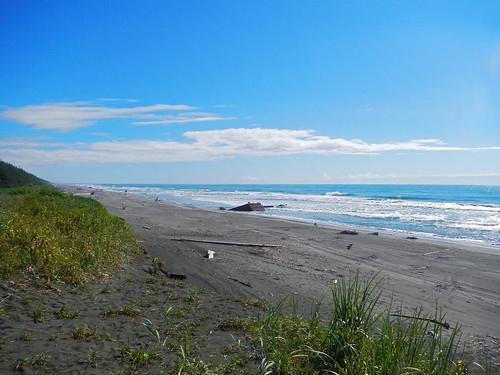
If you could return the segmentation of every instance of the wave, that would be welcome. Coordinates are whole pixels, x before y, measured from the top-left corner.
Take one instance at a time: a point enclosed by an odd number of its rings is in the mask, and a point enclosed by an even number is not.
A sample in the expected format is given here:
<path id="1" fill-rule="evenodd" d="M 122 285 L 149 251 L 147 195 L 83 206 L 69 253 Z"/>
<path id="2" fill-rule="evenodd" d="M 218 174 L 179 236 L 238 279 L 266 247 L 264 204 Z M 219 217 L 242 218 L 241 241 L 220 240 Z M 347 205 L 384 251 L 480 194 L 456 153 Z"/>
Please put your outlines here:
<path id="1" fill-rule="evenodd" d="M 351 194 L 343 192 L 340 192 L 334 191 L 332 192 L 327 192 L 323 195 L 328 196 L 346 196 L 351 195 Z"/>

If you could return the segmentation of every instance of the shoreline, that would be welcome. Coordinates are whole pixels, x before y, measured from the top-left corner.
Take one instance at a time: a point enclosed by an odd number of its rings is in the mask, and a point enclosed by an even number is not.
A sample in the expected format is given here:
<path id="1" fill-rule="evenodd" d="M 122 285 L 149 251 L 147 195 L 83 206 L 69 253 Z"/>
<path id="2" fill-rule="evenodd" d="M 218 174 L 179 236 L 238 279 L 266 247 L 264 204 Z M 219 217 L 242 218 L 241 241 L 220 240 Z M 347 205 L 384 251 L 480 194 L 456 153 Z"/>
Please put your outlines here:
<path id="1" fill-rule="evenodd" d="M 239 212 L 235 211 L 231 213 L 246 215 L 250 214 L 256 217 L 266 217 L 264 218 L 309 225 L 316 223 L 320 226 L 330 228 L 334 230 L 353 230 L 367 234 L 377 232 L 381 235 L 386 236 L 391 236 L 400 239 L 405 239 L 409 236 L 419 236 L 417 240 L 427 242 L 431 244 L 444 245 L 456 247 L 470 251 L 487 253 L 493 255 L 500 255 L 500 244 L 497 245 L 479 240 L 465 239 L 458 239 L 441 237 L 425 232 L 400 231 L 392 229 L 362 226 L 331 222 L 319 220 L 305 219 L 257 213 Z M 167 204 L 190 209 L 205 210 L 209 212 L 219 212 L 222 211 L 215 208 L 210 208 L 198 207 L 194 205 L 178 203 L 167 199 L 161 198 L 159 201 Z M 100 190 L 112 193 L 124 194 L 124 192 L 112 189 L 107 189 L 102 185 L 77 184 L 59 185 L 62 186 L 68 186 L 96 190 Z M 153 198 L 143 194 L 131 191 L 126 194 L 132 194 L 150 200 L 154 200 Z M 88 195 L 88 193 L 83 194 Z"/>

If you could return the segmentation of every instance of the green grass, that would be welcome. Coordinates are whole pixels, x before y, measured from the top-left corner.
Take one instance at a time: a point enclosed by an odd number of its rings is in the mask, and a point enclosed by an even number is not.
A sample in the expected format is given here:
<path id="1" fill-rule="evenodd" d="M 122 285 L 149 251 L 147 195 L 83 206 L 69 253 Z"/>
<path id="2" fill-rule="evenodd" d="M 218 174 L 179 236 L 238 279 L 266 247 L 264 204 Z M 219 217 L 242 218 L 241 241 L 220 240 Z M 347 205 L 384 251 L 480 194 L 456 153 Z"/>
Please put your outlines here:
<path id="1" fill-rule="evenodd" d="M 102 315 L 103 318 L 113 317 L 120 316 L 127 316 L 132 317 L 136 316 L 141 312 L 138 308 L 133 305 L 129 304 L 125 304 L 117 308 L 110 308 L 104 311 Z"/>
<path id="2" fill-rule="evenodd" d="M 79 317 L 80 313 L 77 311 L 68 310 L 65 306 L 62 306 L 59 311 L 54 312 L 55 317 L 58 319 L 75 319 Z"/>
<path id="3" fill-rule="evenodd" d="M 124 265 L 127 254 L 138 252 L 139 246 L 130 229 L 122 220 L 109 214 L 102 205 L 91 199 L 64 194 L 50 187 L 24 187 L 13 189 L 0 189 L 0 278 L 14 277 L 18 275 L 28 275 L 34 280 L 42 280 L 50 282 L 63 282 L 73 284 L 81 284 L 90 278 L 103 276 L 106 272 Z"/>
<path id="4" fill-rule="evenodd" d="M 97 329 L 90 328 L 88 325 L 83 325 L 79 326 L 76 326 L 73 330 L 73 337 L 75 340 L 82 341 L 88 341 L 91 339 L 95 339 L 99 337 L 97 330 Z"/>
<path id="5" fill-rule="evenodd" d="M 251 325 L 252 324 L 248 321 L 239 317 L 230 317 L 219 322 L 218 327 L 220 329 L 224 331 L 232 330 L 237 331 L 241 330 L 243 331 L 248 329 Z"/>
<path id="6" fill-rule="evenodd" d="M 83 325 L 75 326 L 72 333 L 73 338 L 78 341 L 88 341 L 92 340 L 107 341 L 111 341 L 112 339 L 108 333 L 104 332 L 100 332 L 95 328 L 91 328 L 86 324 Z"/>
<path id="7" fill-rule="evenodd" d="M 258 299 L 251 298 L 237 297 L 229 297 L 230 300 L 237 302 L 241 304 L 246 307 L 250 306 L 258 308 L 264 311 L 267 311 L 268 307 L 267 303 L 265 301 Z"/>
<path id="8" fill-rule="evenodd" d="M 39 307 L 35 307 L 32 311 L 32 318 L 34 323 L 39 323 L 43 321 L 43 310 Z"/>
<path id="9" fill-rule="evenodd" d="M 437 312 L 430 316 L 423 314 L 421 309 L 414 311 L 409 318 L 394 316 L 390 307 L 385 310 L 377 310 L 380 293 L 380 287 L 375 278 L 364 281 L 357 274 L 354 278 L 340 281 L 332 290 L 332 307 L 329 314 L 322 314 L 318 305 L 309 318 L 303 318 L 298 313 L 283 314 L 283 303 L 270 310 L 266 318 L 259 321 L 252 328 L 255 341 L 260 347 L 260 356 L 263 360 L 257 373 L 290 375 L 297 374 L 378 374 L 382 375 L 401 374 L 448 374 L 461 375 L 485 372 L 476 366 L 467 366 L 457 353 L 460 339 L 460 327 L 457 326 L 448 331 L 443 327 L 444 317 Z"/>
<path id="10" fill-rule="evenodd" d="M 25 357 L 19 359 L 16 363 L 14 367 L 14 371 L 25 372 L 26 368 L 30 368 L 34 370 L 41 370 L 41 374 L 42 373 L 48 373 L 47 370 L 49 356 L 45 352 L 41 352 L 31 358 Z"/>
<path id="11" fill-rule="evenodd" d="M 145 346 L 141 345 L 137 347 L 133 347 L 126 345 L 120 349 L 120 356 L 123 362 L 129 363 L 132 367 L 134 369 L 140 368 L 148 365 L 161 356 L 159 352 L 147 349 Z"/>

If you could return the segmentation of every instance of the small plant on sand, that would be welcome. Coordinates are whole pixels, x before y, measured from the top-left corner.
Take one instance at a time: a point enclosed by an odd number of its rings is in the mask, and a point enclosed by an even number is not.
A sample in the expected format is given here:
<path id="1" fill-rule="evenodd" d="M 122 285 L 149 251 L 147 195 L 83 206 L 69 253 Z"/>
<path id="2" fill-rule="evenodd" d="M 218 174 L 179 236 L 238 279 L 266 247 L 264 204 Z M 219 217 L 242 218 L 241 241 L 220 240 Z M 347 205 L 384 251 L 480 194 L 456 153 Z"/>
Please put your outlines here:
<path id="1" fill-rule="evenodd" d="M 193 310 L 198 309 L 200 305 L 200 292 L 197 288 L 193 288 L 189 290 L 188 294 L 183 294 L 175 292 L 170 292 L 172 293 L 167 294 L 167 299 L 171 301 L 180 301 L 185 303 L 189 305 L 189 307 Z"/>
<path id="2" fill-rule="evenodd" d="M 159 346 L 166 346 L 168 338 L 168 335 L 165 335 L 165 339 L 161 337 L 160 329 L 154 322 L 149 319 L 145 318 L 142 324 L 146 329 L 154 338 L 156 342 Z"/>
<path id="3" fill-rule="evenodd" d="M 56 334 L 52 334 L 50 338 L 48 339 L 53 342 L 58 342 L 60 338 L 60 336 L 57 332 Z"/>
<path id="4" fill-rule="evenodd" d="M 90 367 L 95 368 L 97 368 L 98 364 L 101 359 L 98 354 L 96 350 L 91 350 L 87 355 L 85 359 L 78 362 L 85 364 Z"/>
<path id="5" fill-rule="evenodd" d="M 230 317 L 232 318 L 225 319 L 219 322 L 218 327 L 219 329 L 224 330 L 248 330 L 251 324 L 250 322 L 239 317 Z"/>
<path id="6" fill-rule="evenodd" d="M 66 309 L 66 307 L 64 306 L 59 310 L 54 313 L 57 319 L 76 319 L 81 314 L 77 311 L 74 311 Z"/>
<path id="7" fill-rule="evenodd" d="M 141 345 L 137 347 L 132 347 L 127 345 L 120 348 L 120 356 L 123 361 L 128 363 L 135 369 L 148 365 L 158 358 L 160 357 L 160 353 L 156 351 L 148 350 L 145 346 Z"/>
<path id="8" fill-rule="evenodd" d="M 19 339 L 22 341 L 28 342 L 32 340 L 32 332 L 30 331 L 25 331 L 20 335 Z"/>
<path id="9" fill-rule="evenodd" d="M 43 321 L 43 310 L 39 307 L 34 307 L 32 311 L 32 318 L 34 323 L 39 323 Z"/>
<path id="10" fill-rule="evenodd" d="M 110 308 L 104 311 L 102 315 L 103 317 L 104 318 L 120 316 L 125 316 L 134 317 L 138 315 L 139 315 L 140 311 L 138 308 L 131 304 L 125 304 L 117 308 Z"/>
<path id="11" fill-rule="evenodd" d="M 267 311 L 268 307 L 267 303 L 264 301 L 259 299 L 255 299 L 239 297 L 230 297 L 230 300 L 232 300 L 241 304 L 246 307 L 250 306 L 258 308 L 264 311 Z"/>
<path id="12" fill-rule="evenodd" d="M 49 357 L 46 352 L 41 352 L 31 358 L 25 357 L 18 360 L 13 368 L 17 371 L 25 371 L 25 368 L 30 368 L 34 370 L 43 370 L 41 371 L 47 370 L 48 361 Z"/>
<path id="13" fill-rule="evenodd" d="M 192 355 L 189 340 L 188 338 L 184 338 L 183 344 L 180 347 L 179 353 L 176 361 L 175 374 L 204 375 L 215 375 L 219 374 L 219 368 L 215 366 L 211 366 L 203 361 Z"/>
<path id="14" fill-rule="evenodd" d="M 24 372 L 25 367 L 29 366 L 29 361 L 30 361 L 28 357 L 23 357 L 19 359 L 18 359 L 15 364 L 14 366 L 14 370 L 18 371 L 22 371 Z"/>
<path id="15" fill-rule="evenodd" d="M 149 307 L 153 304 L 151 302 L 143 299 L 135 299 L 133 302 L 133 304 L 136 306 L 145 307 Z"/>
<path id="16" fill-rule="evenodd" d="M 193 288 L 191 289 L 190 289 L 188 293 L 182 300 L 192 306 L 196 306 L 200 304 L 200 295 L 199 297 L 200 292 L 199 289 Z"/>
<path id="17" fill-rule="evenodd" d="M 92 329 L 87 325 L 83 325 L 79 326 L 76 326 L 73 330 L 73 338 L 79 341 L 87 341 L 98 337 L 97 329 Z"/>

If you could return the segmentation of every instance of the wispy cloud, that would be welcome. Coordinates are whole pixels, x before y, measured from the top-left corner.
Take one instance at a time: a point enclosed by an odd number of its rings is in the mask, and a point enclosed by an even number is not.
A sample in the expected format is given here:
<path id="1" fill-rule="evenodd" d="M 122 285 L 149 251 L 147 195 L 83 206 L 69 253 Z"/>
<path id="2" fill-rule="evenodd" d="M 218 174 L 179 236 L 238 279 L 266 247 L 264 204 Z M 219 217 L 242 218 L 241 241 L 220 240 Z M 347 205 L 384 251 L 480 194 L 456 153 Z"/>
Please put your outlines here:
<path id="1" fill-rule="evenodd" d="M 226 117 L 212 113 L 202 112 L 188 112 L 178 115 L 148 115 L 149 120 L 145 121 L 134 121 L 133 125 L 141 126 L 148 125 L 174 124 L 178 124 L 199 122 L 216 121 L 225 120 L 229 120 L 236 119 L 233 117 Z"/>
<path id="2" fill-rule="evenodd" d="M 15 108 L 8 108 L 0 112 L 0 118 L 24 125 L 32 126 L 37 129 L 50 129 L 65 132 L 94 125 L 97 121 L 116 119 L 131 119 L 133 125 L 146 125 L 181 124 L 195 122 L 205 122 L 222 120 L 227 118 L 216 114 L 203 112 L 183 112 L 195 110 L 193 106 L 182 104 L 158 104 L 143 106 L 115 106 L 101 104 L 105 102 L 125 101 L 121 99 L 101 99 L 97 101 L 87 101 L 52 103 L 33 105 Z"/>
<path id="3" fill-rule="evenodd" d="M 24 148 L 18 144 L 15 148 L 8 145 L 0 146 L 0 152 L 5 159 L 23 164 L 41 163 L 46 164 L 68 162 L 117 163 L 133 163 L 199 161 L 221 159 L 243 156 L 273 156 L 299 154 L 314 154 L 329 155 L 338 154 L 367 155 L 398 151 L 403 152 L 495 152 L 500 151 L 500 146 L 484 147 L 465 147 L 449 146 L 437 139 L 427 139 L 413 140 L 391 143 L 371 143 L 358 139 L 333 138 L 326 136 L 319 136 L 310 130 L 268 129 L 261 128 L 234 128 L 217 130 L 184 132 L 184 140 L 141 140 L 105 141 L 90 143 L 76 143 L 62 145 L 48 149 L 46 147 L 28 144 Z"/>

